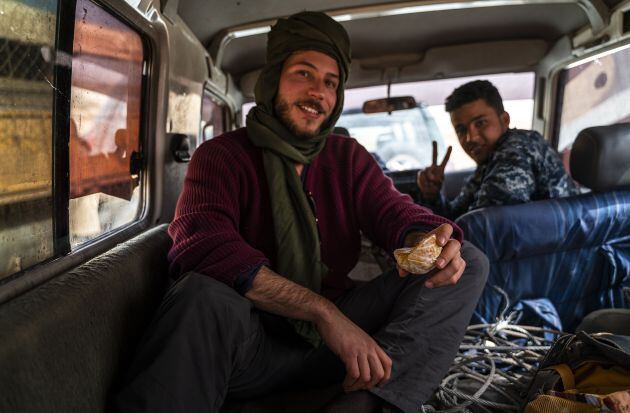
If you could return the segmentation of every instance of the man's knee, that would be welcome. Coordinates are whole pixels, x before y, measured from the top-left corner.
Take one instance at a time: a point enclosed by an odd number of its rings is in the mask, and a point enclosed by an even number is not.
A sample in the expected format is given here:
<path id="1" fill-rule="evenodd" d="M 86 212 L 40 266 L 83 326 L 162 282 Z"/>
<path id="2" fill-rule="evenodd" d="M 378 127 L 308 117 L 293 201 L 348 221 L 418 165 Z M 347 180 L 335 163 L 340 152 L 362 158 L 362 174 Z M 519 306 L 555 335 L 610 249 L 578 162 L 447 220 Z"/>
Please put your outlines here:
<path id="1" fill-rule="evenodd" d="M 189 303 L 197 303 L 197 302 L 210 304 L 226 300 L 229 300 L 231 294 L 236 292 L 228 286 L 212 278 L 198 273 L 190 272 L 185 274 L 174 284 L 171 287 L 167 294 L 177 298 L 179 300 Z"/>
<path id="2" fill-rule="evenodd" d="M 479 291 L 481 291 L 485 285 L 489 274 L 489 261 L 486 255 L 479 249 L 471 243 L 465 240 L 462 245 L 461 252 L 462 257 L 466 263 L 466 269 L 460 281 L 466 282 L 478 287 Z"/>
<path id="3" fill-rule="evenodd" d="M 186 274 L 175 283 L 168 292 L 162 304 L 167 307 L 181 307 L 185 312 L 217 320 L 229 321 L 235 317 L 249 317 L 252 305 L 250 301 L 236 292 L 233 288 L 208 276 L 192 272 Z"/>

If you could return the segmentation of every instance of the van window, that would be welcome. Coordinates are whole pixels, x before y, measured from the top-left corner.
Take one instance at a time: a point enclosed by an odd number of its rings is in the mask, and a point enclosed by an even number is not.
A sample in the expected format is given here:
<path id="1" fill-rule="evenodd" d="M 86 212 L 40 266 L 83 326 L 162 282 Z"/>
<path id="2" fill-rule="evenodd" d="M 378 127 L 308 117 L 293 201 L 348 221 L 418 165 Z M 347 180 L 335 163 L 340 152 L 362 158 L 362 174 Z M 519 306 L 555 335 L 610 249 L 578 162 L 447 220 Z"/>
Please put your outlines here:
<path id="1" fill-rule="evenodd" d="M 629 44 L 569 65 L 560 75 L 559 87 L 561 108 L 559 123 L 558 148 L 560 152 L 568 153 L 573 142 L 581 130 L 593 126 L 602 126 L 630 121 L 630 70 L 630 44 Z"/>
<path id="2" fill-rule="evenodd" d="M 78 0 L 76 6 L 72 69 L 70 127 L 70 243 L 73 248 L 84 242 L 135 221 L 140 212 L 140 196 L 142 192 L 138 170 L 132 170 L 132 159 L 140 153 L 141 96 L 144 55 L 143 43 L 139 34 L 108 12 L 88 0 Z"/>
<path id="3" fill-rule="evenodd" d="M 475 79 L 487 79 L 497 87 L 503 99 L 505 109 L 510 115 L 511 121 L 510 126 L 525 129 L 531 129 L 533 115 L 534 73 L 512 73 L 396 84 L 391 84 L 391 96 L 401 96 L 412 95 L 418 104 L 416 108 L 394 112 L 390 115 L 386 113 L 366 114 L 360 112 L 364 101 L 386 97 L 386 86 L 382 86 L 350 89 L 345 92 L 344 110 L 336 126 L 348 128 L 351 136 L 355 138 L 370 152 L 377 155 L 389 170 L 397 171 L 424 168 L 432 162 L 432 140 L 437 141 L 439 161 L 443 158 L 449 145 L 454 148 L 446 168 L 447 172 L 470 169 L 475 167 L 475 163 L 462 149 L 450 121 L 450 116 L 444 109 L 444 100 L 457 87 Z"/>
<path id="4" fill-rule="evenodd" d="M 437 141 L 439 153 L 444 153 L 445 140 L 440 131 L 434 118 L 425 105 L 421 104 L 412 109 L 395 111 L 391 113 L 384 113 L 364 114 L 360 109 L 353 109 L 344 111 L 337 124 L 347 129 L 352 137 L 356 138 L 369 151 L 377 156 L 387 169 L 391 171 L 400 171 L 421 168 L 431 163 L 432 157 L 432 141 Z"/>
<path id="5" fill-rule="evenodd" d="M 208 140 L 225 132 L 226 105 L 222 101 L 207 90 L 205 90 L 203 96 L 201 109 L 200 140 L 197 144 L 200 144 Z"/>
<path id="6" fill-rule="evenodd" d="M 56 1 L 44 1 L 2 0 L 0 7 L 0 106 L 0 216 L 0 277 L 5 277 L 53 256 L 52 159 L 53 67 L 51 53 L 55 45 L 57 5 Z"/>
<path id="7" fill-rule="evenodd" d="M 142 203 L 139 169 L 140 150 L 141 100 L 145 51 L 140 35 L 116 17 L 88 0 L 77 0 L 76 5 L 72 56 L 56 49 L 58 2 L 54 0 L 4 0 L 0 4 L 0 127 L 0 276 L 5 277 L 68 251 L 68 238 L 55 232 L 54 226 L 63 227 L 68 220 L 70 248 L 139 219 Z M 53 118 L 62 119 L 67 109 L 70 104 L 69 136 L 60 136 L 61 142 L 54 142 Z M 70 91 L 55 85 L 55 67 L 72 68 Z M 62 187 L 69 188 L 69 215 L 65 215 L 64 208 L 55 209 L 55 197 L 64 196 L 64 190 L 53 190 L 54 180 Z M 65 138 L 69 140 L 68 150 L 69 170 L 65 170 L 63 162 L 53 165 L 54 150 L 63 151 Z M 54 177 L 53 170 L 61 171 L 61 175 Z"/>

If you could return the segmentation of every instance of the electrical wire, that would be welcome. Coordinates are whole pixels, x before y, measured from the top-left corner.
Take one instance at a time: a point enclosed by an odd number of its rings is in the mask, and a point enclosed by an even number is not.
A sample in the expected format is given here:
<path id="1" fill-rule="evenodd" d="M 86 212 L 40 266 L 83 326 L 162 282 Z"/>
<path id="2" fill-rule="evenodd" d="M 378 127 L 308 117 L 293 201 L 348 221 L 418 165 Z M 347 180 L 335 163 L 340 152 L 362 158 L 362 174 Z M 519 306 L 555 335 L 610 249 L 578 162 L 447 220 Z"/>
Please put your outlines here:
<path id="1" fill-rule="evenodd" d="M 534 376 L 538 365 L 542 360 L 556 338 L 565 333 L 560 331 L 546 328 L 513 324 L 516 317 L 515 313 L 506 314 L 509 302 L 505 293 L 506 303 L 496 323 L 469 325 L 458 352 L 446 376 L 433 396 L 421 409 L 421 413 L 435 413 L 518 412 L 524 402 L 529 383 Z"/>

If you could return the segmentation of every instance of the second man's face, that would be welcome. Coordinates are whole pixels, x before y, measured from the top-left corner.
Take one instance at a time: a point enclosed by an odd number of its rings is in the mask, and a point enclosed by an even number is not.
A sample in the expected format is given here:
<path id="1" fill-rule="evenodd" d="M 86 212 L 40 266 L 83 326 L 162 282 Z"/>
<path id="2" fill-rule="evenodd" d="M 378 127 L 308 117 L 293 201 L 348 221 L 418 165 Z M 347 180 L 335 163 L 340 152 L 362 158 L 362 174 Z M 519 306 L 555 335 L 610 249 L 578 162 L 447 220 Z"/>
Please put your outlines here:
<path id="1" fill-rule="evenodd" d="M 479 99 L 463 105 L 451 113 L 451 121 L 457 135 L 460 143 L 467 154 L 478 164 L 482 164 L 487 160 L 494 149 L 497 141 L 507 130 L 509 126 L 509 115 L 506 111 L 499 115 L 496 110 L 483 99 Z"/>
<path id="2" fill-rule="evenodd" d="M 335 107 L 340 79 L 336 60 L 326 54 L 315 51 L 298 51 L 289 56 L 284 63 L 281 74 L 275 104 L 276 114 L 292 133 L 301 138 L 308 139 L 318 134 L 322 125 L 330 116 Z"/>

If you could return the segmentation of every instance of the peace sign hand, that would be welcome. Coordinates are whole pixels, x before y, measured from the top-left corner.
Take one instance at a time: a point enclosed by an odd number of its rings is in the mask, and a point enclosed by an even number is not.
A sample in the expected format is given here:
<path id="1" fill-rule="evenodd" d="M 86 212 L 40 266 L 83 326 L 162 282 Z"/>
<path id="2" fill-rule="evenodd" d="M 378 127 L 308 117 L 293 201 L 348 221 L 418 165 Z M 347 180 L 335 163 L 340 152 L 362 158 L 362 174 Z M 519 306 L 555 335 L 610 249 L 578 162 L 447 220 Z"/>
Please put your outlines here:
<path id="1" fill-rule="evenodd" d="M 432 141 L 433 153 L 433 161 L 431 165 L 418 173 L 417 178 L 417 184 L 422 195 L 423 200 L 429 202 L 433 202 L 437 200 L 444 180 L 444 170 L 452 152 L 452 146 L 449 146 L 445 156 L 440 164 L 437 163 L 437 141 Z"/>

